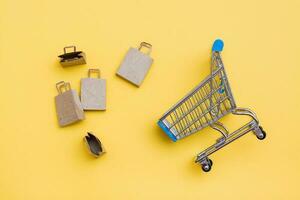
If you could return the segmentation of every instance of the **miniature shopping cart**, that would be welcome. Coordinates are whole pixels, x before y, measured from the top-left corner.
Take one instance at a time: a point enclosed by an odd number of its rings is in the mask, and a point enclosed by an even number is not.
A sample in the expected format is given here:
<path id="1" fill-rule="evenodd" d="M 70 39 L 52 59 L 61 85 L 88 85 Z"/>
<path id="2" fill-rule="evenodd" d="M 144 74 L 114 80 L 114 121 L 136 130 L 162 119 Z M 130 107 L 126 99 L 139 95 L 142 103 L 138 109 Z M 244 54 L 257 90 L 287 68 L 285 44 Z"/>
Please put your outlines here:
<path id="1" fill-rule="evenodd" d="M 211 68 L 210 75 L 207 77 L 197 86 L 162 116 L 158 122 L 158 124 L 164 131 L 174 142 L 178 140 L 186 137 L 208 126 L 220 132 L 222 135 L 216 142 L 216 143 L 197 155 L 195 162 L 201 164 L 203 171 L 207 172 L 211 170 L 212 162 L 208 157 L 208 156 L 252 130 L 258 139 L 262 140 L 266 137 L 266 133 L 259 124 L 259 122 L 254 112 L 249 109 L 241 108 L 237 108 L 232 94 L 225 70 L 220 54 L 223 48 L 223 40 L 216 40 L 213 45 L 212 49 Z M 246 115 L 251 117 L 251 121 L 230 134 L 226 127 L 217 120 L 230 113 L 237 115 Z"/>

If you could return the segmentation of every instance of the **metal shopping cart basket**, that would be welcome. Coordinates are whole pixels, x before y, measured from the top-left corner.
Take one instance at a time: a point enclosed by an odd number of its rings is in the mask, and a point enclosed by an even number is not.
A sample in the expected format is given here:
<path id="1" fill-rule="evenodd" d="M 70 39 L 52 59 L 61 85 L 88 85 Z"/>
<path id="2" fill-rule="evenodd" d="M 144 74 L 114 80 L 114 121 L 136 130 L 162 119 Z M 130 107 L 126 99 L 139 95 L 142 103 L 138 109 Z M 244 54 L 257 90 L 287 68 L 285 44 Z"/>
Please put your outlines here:
<path id="1" fill-rule="evenodd" d="M 237 108 L 232 94 L 225 70 L 220 53 L 223 48 L 223 40 L 216 40 L 213 45 L 212 49 L 211 66 L 211 71 L 209 76 L 207 77 L 198 85 L 159 119 L 158 124 L 163 130 L 174 142 L 178 140 L 186 137 L 208 126 L 220 132 L 222 135 L 216 142 L 216 143 L 197 155 L 195 162 L 201 164 L 203 171 L 207 172 L 211 170 L 212 162 L 208 157 L 210 155 L 230 143 L 249 132 L 252 131 L 260 141 L 266 137 L 266 133 L 261 127 L 255 113 L 249 109 L 243 108 Z M 230 113 L 237 115 L 246 115 L 251 117 L 251 121 L 241 127 L 230 134 L 228 129 L 221 123 L 217 120 Z"/>

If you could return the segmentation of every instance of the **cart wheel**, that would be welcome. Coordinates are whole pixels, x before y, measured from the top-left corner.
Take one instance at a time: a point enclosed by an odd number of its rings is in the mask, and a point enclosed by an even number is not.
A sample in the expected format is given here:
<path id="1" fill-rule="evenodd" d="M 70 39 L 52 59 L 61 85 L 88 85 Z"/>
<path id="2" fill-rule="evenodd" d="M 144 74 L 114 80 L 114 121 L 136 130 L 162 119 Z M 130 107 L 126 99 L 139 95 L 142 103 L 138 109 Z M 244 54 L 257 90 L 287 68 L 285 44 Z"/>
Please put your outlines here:
<path id="1" fill-rule="evenodd" d="M 259 126 L 260 132 L 260 134 L 256 136 L 259 140 L 261 140 L 265 139 L 266 135 L 266 133 L 261 126 Z"/>
<path id="2" fill-rule="evenodd" d="M 204 164 L 202 164 L 202 170 L 205 172 L 209 172 L 211 170 L 213 163 L 211 159 L 208 159 L 208 162 Z"/>
<path id="3" fill-rule="evenodd" d="M 211 169 L 211 165 L 209 164 L 206 164 L 202 165 L 202 170 L 205 172 L 209 172 Z"/>

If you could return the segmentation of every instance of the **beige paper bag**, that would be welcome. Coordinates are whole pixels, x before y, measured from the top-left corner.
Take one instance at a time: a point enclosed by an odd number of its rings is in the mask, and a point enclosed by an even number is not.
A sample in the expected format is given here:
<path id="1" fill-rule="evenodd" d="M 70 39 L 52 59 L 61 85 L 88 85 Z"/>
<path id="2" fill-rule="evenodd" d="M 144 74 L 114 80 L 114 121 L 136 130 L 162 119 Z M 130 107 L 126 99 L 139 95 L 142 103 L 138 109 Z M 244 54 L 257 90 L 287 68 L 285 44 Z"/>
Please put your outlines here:
<path id="1" fill-rule="evenodd" d="M 106 80 L 100 78 L 100 70 L 98 69 L 89 69 L 88 74 L 88 78 L 85 78 L 81 79 L 81 102 L 84 110 L 106 110 Z M 91 75 L 93 73 L 97 74 L 97 78 L 92 78 Z"/>
<path id="2" fill-rule="evenodd" d="M 144 42 L 143 41 L 138 49 L 134 48 L 130 48 L 126 55 L 117 72 L 117 75 L 127 80 L 135 85 L 139 87 L 142 83 L 150 68 L 153 62 L 153 59 L 148 55 L 150 54 L 152 49 L 152 45 L 148 43 Z M 149 52 L 145 53 L 141 51 L 142 47 L 147 48 Z"/>
<path id="3" fill-rule="evenodd" d="M 76 122 L 85 119 L 84 114 L 82 106 L 80 102 L 79 97 L 76 91 L 72 89 L 71 88 L 70 84 L 63 81 L 56 83 L 56 87 L 59 94 L 55 97 L 56 110 L 59 124 L 61 126 L 65 126 Z"/>
<path id="4" fill-rule="evenodd" d="M 64 54 L 58 56 L 60 59 L 60 64 L 64 67 L 76 65 L 79 65 L 86 64 L 86 56 L 84 52 L 80 51 L 76 51 L 76 47 L 74 46 L 68 46 L 64 48 Z M 67 49 L 72 49 L 72 51 L 71 52 L 67 52 Z"/>
<path id="5" fill-rule="evenodd" d="M 102 155 L 106 152 L 103 146 L 103 145 L 99 139 L 94 135 L 90 132 L 87 133 L 88 135 L 84 137 L 84 141 L 87 147 L 87 148 L 91 154 L 92 155 L 96 157 L 98 157 Z"/>

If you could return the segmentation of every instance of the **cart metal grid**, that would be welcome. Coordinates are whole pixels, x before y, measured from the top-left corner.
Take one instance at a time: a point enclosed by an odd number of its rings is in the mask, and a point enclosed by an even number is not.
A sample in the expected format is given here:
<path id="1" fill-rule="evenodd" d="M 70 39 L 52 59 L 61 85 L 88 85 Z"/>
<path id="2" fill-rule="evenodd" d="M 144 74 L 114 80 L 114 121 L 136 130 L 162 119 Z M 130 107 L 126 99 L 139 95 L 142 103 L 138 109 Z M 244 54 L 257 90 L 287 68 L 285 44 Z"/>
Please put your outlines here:
<path id="1" fill-rule="evenodd" d="M 159 119 L 158 124 L 164 131 L 174 142 L 178 140 L 186 137 L 208 126 L 210 126 L 221 133 L 222 137 L 218 139 L 216 143 L 199 154 L 195 162 L 201 164 L 204 171 L 210 171 L 213 162 L 207 157 L 209 155 L 250 131 L 254 132 L 258 139 L 264 139 L 266 135 L 265 131 L 262 129 L 254 112 L 248 109 L 242 108 L 237 108 L 232 94 L 225 70 L 220 53 L 223 49 L 223 40 L 217 40 L 213 43 L 211 62 L 211 73 L 199 84 L 175 105 L 171 108 Z M 251 117 L 251 121 L 237 130 L 230 134 L 224 125 L 217 120 L 230 113 L 240 115 L 247 115 Z"/>

